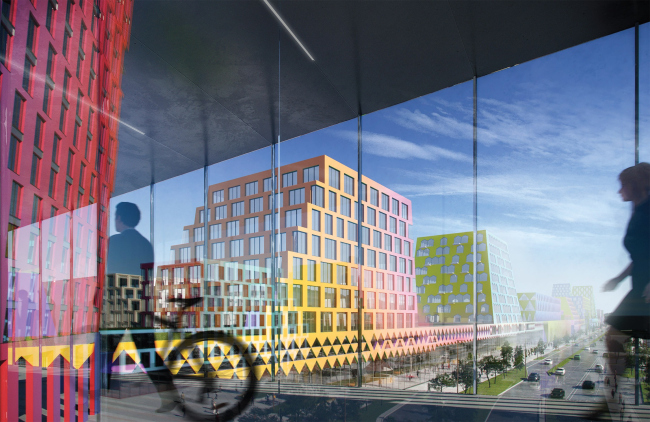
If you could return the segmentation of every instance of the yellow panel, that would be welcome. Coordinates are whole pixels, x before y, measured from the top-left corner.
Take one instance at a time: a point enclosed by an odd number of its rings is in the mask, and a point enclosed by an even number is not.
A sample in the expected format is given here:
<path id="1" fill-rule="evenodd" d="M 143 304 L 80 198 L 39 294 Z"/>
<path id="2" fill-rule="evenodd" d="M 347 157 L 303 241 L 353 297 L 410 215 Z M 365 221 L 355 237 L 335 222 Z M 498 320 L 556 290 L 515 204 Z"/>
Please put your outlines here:
<path id="1" fill-rule="evenodd" d="M 118 358 L 122 351 L 123 351 L 134 360 L 135 364 L 140 362 L 140 358 L 135 345 L 131 340 L 130 342 L 120 342 L 116 348 L 115 353 L 114 351 L 112 362 L 114 362 Z"/>
<path id="2" fill-rule="evenodd" d="M 42 363 L 43 367 L 49 367 L 53 363 L 57 356 L 61 355 L 66 361 L 69 361 L 70 353 L 70 347 L 67 345 L 58 345 L 56 346 L 43 346 L 41 350 L 42 350 Z"/>
<path id="3" fill-rule="evenodd" d="M 218 377 L 224 379 L 232 379 L 234 371 L 233 369 L 229 369 L 225 370 L 221 370 L 217 371 Z"/>
<path id="4" fill-rule="evenodd" d="M 38 346 L 34 347 L 15 347 L 15 359 L 16 361 L 22 357 L 32 366 L 39 366 L 39 347 Z"/>
<path id="5" fill-rule="evenodd" d="M 187 359 L 187 361 L 190 366 L 194 371 L 196 373 L 199 371 L 204 362 L 204 358 L 195 358 L 193 359 Z"/>
<path id="6" fill-rule="evenodd" d="M 77 369 L 81 368 L 86 360 L 88 360 L 94 350 L 94 344 L 83 344 L 79 345 L 74 345 L 73 364 L 74 368 Z M 139 362 L 139 358 L 138 360 L 135 362 Z"/>

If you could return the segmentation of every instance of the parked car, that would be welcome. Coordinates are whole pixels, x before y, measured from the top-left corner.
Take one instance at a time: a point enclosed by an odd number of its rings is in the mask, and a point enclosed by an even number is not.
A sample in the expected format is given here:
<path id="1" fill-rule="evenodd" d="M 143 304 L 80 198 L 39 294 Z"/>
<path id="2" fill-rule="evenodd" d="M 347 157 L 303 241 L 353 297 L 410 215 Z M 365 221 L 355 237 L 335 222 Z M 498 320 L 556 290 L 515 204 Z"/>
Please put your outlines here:
<path id="1" fill-rule="evenodd" d="M 548 358 L 547 358 L 543 360 L 542 364 L 545 365 L 551 365 L 553 363 L 552 359 Z"/>
<path id="2" fill-rule="evenodd" d="M 576 360 L 581 360 L 581 356 L 580 354 L 576 354 L 573 359 Z"/>
<path id="3" fill-rule="evenodd" d="M 528 376 L 528 381 L 535 382 L 541 381 L 540 380 L 540 375 L 537 373 L 530 373 Z"/>
<path id="4" fill-rule="evenodd" d="M 566 372 L 565 368 L 557 368 L 555 374 L 558 375 L 565 375 Z"/>
<path id="5" fill-rule="evenodd" d="M 602 373 L 604 369 L 603 365 L 599 364 L 595 365 L 595 372 L 600 373 Z"/>
<path id="6" fill-rule="evenodd" d="M 585 380 L 582 385 L 582 389 L 594 389 L 595 387 L 595 382 L 590 380 Z"/>
<path id="7" fill-rule="evenodd" d="M 551 392 L 550 397 L 553 398 L 564 398 L 565 396 L 565 392 L 563 389 L 559 388 L 554 388 Z"/>

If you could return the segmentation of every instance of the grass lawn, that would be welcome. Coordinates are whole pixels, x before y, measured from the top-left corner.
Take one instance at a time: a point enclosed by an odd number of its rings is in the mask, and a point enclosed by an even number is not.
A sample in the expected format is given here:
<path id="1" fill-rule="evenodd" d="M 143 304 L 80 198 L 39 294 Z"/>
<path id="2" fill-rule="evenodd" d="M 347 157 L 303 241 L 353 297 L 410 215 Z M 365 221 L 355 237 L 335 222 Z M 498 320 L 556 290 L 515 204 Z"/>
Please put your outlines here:
<path id="1" fill-rule="evenodd" d="M 503 374 L 497 375 L 496 384 L 494 378 L 490 378 L 490 386 L 488 386 L 488 381 L 481 382 L 478 386 L 478 395 L 498 395 L 521 381 L 525 376 L 525 368 L 522 367 L 518 369 L 513 369 L 508 372 L 504 378 Z M 468 390 L 468 395 L 473 392 L 471 386 Z"/>

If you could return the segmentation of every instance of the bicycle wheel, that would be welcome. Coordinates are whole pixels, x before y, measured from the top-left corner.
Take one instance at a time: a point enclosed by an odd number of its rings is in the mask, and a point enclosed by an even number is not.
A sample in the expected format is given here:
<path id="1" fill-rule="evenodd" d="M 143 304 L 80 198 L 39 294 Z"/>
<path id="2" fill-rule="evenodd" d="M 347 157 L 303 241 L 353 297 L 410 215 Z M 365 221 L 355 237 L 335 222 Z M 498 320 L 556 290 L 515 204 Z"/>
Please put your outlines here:
<path id="1" fill-rule="evenodd" d="M 229 346 L 230 352 L 229 361 L 236 362 L 237 369 L 241 372 L 243 368 L 249 368 L 245 383 L 244 391 L 231 400 L 225 399 L 228 395 L 223 393 L 217 406 L 219 410 L 219 421 L 229 421 L 241 414 L 251 402 L 254 396 L 257 383 L 257 379 L 253 371 L 253 360 L 247 352 L 247 346 L 237 338 L 220 331 L 208 331 L 201 333 L 197 333 L 182 341 L 175 349 L 184 357 L 187 364 L 182 366 L 173 377 L 176 389 L 180 392 L 186 389 L 190 390 L 189 400 L 185 399 L 185 414 L 195 420 L 214 420 L 215 416 L 212 412 L 213 407 L 211 405 L 213 399 L 209 394 L 218 390 L 218 379 L 217 372 L 220 368 L 214 368 L 208 359 L 210 352 L 204 347 L 207 343 L 210 349 L 214 349 L 216 345 Z M 200 365 L 200 369 L 194 370 Z"/>

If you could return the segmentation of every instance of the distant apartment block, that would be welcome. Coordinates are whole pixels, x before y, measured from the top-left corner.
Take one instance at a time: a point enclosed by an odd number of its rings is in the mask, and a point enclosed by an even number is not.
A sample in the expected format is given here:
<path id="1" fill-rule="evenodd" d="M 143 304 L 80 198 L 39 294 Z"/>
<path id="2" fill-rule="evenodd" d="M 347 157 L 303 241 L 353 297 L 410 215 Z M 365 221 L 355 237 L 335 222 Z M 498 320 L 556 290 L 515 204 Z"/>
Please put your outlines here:
<path id="1" fill-rule="evenodd" d="M 561 300 L 558 298 L 534 292 L 527 292 L 525 293 L 518 293 L 518 298 L 521 310 L 522 317 L 524 322 L 556 321 L 562 319 Z"/>
<path id="2" fill-rule="evenodd" d="M 418 238 L 415 262 L 416 285 L 418 296 L 418 308 L 425 315 L 428 322 L 433 324 L 444 323 L 473 323 L 473 306 L 472 302 L 474 261 L 473 231 Z M 477 323 L 518 323 L 522 321 L 511 262 L 506 244 L 483 230 L 477 232 L 476 270 L 478 311 Z"/>

